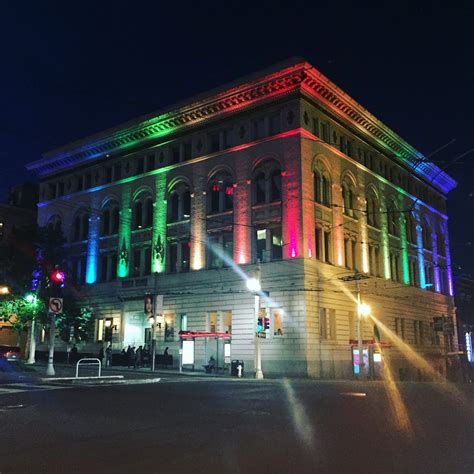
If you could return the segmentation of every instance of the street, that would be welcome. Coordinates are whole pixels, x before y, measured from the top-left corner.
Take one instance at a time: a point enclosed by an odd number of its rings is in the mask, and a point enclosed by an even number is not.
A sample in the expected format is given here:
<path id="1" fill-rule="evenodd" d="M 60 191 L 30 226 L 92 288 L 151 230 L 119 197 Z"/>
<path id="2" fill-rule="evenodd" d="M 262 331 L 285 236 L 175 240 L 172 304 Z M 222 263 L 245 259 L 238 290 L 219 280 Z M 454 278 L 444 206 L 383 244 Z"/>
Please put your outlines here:
<path id="1" fill-rule="evenodd" d="M 474 393 L 472 385 L 461 387 L 462 394 L 457 401 L 443 393 L 444 386 L 420 383 L 403 383 L 398 385 L 410 419 L 411 433 L 396 427 L 385 391 L 381 383 L 327 382 L 304 380 L 226 380 L 201 377 L 180 377 L 171 375 L 154 384 L 65 386 L 7 384 L 0 386 L 0 414 L 2 426 L 2 441 L 0 449 L 0 470 L 2 474 L 17 472 L 230 472 L 234 473 L 269 472 L 473 472 L 474 466 L 472 401 Z"/>

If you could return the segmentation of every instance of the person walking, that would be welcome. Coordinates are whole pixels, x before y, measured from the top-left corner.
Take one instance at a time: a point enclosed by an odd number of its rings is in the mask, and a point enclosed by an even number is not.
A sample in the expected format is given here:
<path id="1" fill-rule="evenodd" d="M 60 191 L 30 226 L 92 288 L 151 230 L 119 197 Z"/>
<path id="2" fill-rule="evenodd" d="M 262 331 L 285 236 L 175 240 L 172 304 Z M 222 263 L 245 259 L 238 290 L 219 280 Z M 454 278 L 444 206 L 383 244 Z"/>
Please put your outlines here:
<path id="1" fill-rule="evenodd" d="M 135 353 L 135 357 L 134 368 L 140 368 L 140 367 L 142 364 L 142 346 L 140 345 L 136 351 Z"/>
<path id="2" fill-rule="evenodd" d="M 106 365 L 107 367 L 111 367 L 112 365 L 112 345 L 110 342 L 108 346 L 106 349 Z"/>
<path id="3" fill-rule="evenodd" d="M 129 369 L 134 363 L 135 355 L 135 353 L 134 348 L 129 345 L 127 349 L 127 363 Z"/>

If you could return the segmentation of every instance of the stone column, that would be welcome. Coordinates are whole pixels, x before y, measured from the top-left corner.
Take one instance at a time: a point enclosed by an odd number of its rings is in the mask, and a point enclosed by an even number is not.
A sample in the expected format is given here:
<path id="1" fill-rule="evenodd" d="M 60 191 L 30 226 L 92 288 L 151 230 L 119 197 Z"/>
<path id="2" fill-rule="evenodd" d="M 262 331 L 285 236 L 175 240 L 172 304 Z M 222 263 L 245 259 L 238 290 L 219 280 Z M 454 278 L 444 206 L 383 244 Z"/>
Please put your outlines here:
<path id="1" fill-rule="evenodd" d="M 89 218 L 89 227 L 88 232 L 87 253 L 86 276 L 86 284 L 94 284 L 97 280 L 98 269 L 99 251 L 100 222 L 101 219 L 96 210 Z"/>
<path id="2" fill-rule="evenodd" d="M 390 252 L 389 244 L 388 227 L 388 223 L 387 210 L 384 191 L 385 191 L 384 186 L 381 182 L 380 185 L 380 206 L 378 210 L 380 218 L 381 242 L 381 253 L 383 261 L 383 269 L 384 267 L 383 275 L 385 279 L 391 279 Z"/>
<path id="3" fill-rule="evenodd" d="M 207 240 L 206 227 L 206 179 L 204 170 L 202 166 L 197 165 L 197 168 L 194 173 L 193 188 L 191 195 L 191 216 L 190 220 L 191 242 L 190 255 L 191 269 L 195 271 L 206 267 L 206 244 Z"/>
<path id="4" fill-rule="evenodd" d="M 166 173 L 159 173 L 155 179 L 155 201 L 153 205 L 153 223 L 152 240 L 151 263 L 151 268 L 153 273 L 161 273 L 165 271 L 166 253 L 166 234 L 167 212 L 166 189 Z"/>

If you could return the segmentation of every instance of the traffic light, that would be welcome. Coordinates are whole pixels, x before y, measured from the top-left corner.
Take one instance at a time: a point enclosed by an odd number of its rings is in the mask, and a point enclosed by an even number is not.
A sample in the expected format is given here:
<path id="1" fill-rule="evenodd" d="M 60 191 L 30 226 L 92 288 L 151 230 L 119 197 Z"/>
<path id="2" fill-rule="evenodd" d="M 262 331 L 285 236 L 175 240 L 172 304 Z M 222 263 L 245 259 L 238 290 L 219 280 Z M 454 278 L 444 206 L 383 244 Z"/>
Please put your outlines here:
<path id="1" fill-rule="evenodd" d="M 52 296 L 61 296 L 62 288 L 64 287 L 65 275 L 63 271 L 57 268 L 50 274 L 49 283 L 49 285 L 48 285 L 51 291 Z"/>
<path id="2" fill-rule="evenodd" d="M 257 320 L 257 332 L 262 332 L 263 330 L 263 318 L 259 317 Z"/>
<path id="3" fill-rule="evenodd" d="M 270 318 L 266 317 L 264 319 L 264 328 L 265 330 L 269 330 L 270 328 Z"/>

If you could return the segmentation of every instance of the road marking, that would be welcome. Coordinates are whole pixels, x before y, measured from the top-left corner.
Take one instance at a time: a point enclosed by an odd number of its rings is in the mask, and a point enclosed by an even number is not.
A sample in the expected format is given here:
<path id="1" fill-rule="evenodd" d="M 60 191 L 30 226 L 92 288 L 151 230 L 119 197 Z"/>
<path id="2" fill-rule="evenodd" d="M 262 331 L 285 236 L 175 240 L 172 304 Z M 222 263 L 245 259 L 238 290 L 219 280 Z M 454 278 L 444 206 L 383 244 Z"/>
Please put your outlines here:
<path id="1" fill-rule="evenodd" d="M 366 397 L 367 394 L 363 392 L 340 392 L 340 396 L 359 397 Z"/>

